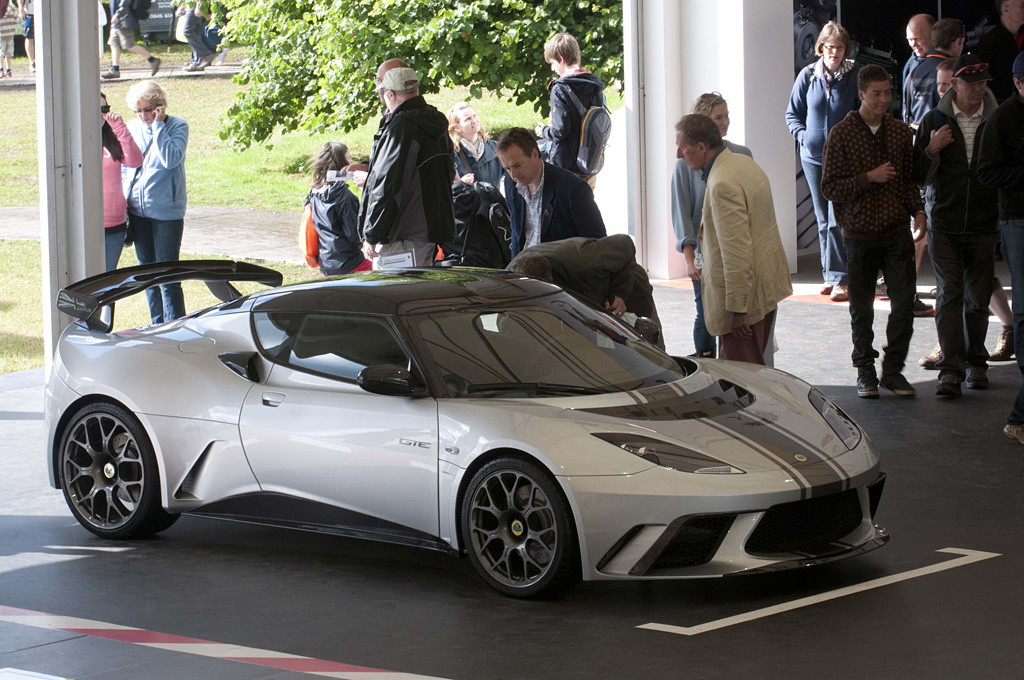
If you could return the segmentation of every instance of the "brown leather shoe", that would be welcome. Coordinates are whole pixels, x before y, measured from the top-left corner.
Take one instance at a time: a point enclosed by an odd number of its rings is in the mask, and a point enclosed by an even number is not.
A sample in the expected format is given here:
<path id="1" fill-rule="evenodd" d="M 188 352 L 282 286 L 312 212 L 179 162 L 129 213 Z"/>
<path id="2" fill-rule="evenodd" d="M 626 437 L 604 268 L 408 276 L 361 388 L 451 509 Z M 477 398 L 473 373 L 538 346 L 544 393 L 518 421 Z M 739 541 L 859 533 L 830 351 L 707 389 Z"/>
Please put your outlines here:
<path id="1" fill-rule="evenodd" d="M 821 287 L 819 291 L 820 295 L 830 295 L 832 292 L 834 287 L 832 284 L 824 283 Z"/>
<path id="2" fill-rule="evenodd" d="M 848 293 L 848 287 L 840 284 L 834 286 L 830 294 L 830 299 L 835 302 L 843 302 L 849 300 Z"/>
<path id="3" fill-rule="evenodd" d="M 1010 361 L 1014 356 L 1014 330 L 1002 330 L 999 334 L 996 347 L 994 351 L 990 353 L 990 361 Z"/>
<path id="4" fill-rule="evenodd" d="M 936 365 L 942 358 L 942 352 L 940 344 L 937 343 L 930 355 L 924 357 L 919 360 L 919 365 L 927 370 L 936 370 Z"/>
<path id="5" fill-rule="evenodd" d="M 1007 424 L 1004 428 L 1003 433 L 1009 438 L 1015 440 L 1019 443 L 1024 444 L 1024 425 L 1015 425 Z"/>

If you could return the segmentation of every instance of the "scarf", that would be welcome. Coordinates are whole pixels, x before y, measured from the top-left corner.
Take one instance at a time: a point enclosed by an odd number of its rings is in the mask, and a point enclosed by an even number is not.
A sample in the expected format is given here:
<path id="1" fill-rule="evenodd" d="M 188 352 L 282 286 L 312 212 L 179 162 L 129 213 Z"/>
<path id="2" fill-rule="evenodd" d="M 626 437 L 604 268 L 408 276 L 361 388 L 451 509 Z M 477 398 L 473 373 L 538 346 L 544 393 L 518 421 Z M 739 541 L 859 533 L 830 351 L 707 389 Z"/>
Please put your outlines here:
<path id="1" fill-rule="evenodd" d="M 478 138 L 477 144 L 474 145 L 464 138 L 460 139 L 462 148 L 473 156 L 473 161 L 479 161 L 485 150 L 485 141 L 482 135 L 478 134 Z"/>

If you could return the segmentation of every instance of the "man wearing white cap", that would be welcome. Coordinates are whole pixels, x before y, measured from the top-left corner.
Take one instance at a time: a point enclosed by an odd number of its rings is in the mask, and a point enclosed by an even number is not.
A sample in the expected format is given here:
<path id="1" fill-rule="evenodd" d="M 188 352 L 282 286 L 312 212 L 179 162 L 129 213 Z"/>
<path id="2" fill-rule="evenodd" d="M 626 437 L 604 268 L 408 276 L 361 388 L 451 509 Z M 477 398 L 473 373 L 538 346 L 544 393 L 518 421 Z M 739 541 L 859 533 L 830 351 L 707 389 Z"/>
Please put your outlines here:
<path id="1" fill-rule="evenodd" d="M 385 112 L 374 139 L 358 219 L 367 257 L 394 256 L 395 266 L 408 265 L 421 266 L 433 263 L 437 243 L 451 240 L 454 235 L 454 215 L 451 188 L 455 175 L 452 143 L 447 133 L 448 119 L 419 95 L 417 74 L 404 61 L 393 59 L 384 62 L 378 69 L 374 82 Z"/>

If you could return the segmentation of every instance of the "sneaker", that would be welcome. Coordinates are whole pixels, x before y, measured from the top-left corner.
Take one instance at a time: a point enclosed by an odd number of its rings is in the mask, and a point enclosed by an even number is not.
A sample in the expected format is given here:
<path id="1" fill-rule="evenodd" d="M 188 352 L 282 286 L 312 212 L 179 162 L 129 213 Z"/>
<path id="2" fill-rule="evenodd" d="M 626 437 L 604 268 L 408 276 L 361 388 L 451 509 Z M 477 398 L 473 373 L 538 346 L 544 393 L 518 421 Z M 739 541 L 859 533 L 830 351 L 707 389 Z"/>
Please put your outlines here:
<path id="1" fill-rule="evenodd" d="M 121 72 L 117 69 L 111 69 L 101 75 L 100 78 L 106 80 L 117 79 L 121 77 Z"/>
<path id="2" fill-rule="evenodd" d="M 945 397 L 956 397 L 961 395 L 961 382 L 959 378 L 955 373 L 949 371 L 945 371 L 940 374 L 938 384 L 935 391 L 936 396 Z"/>
<path id="3" fill-rule="evenodd" d="M 198 65 L 203 69 L 207 66 L 211 65 L 217 56 L 217 52 L 211 52 L 210 54 L 202 58 L 198 61 Z"/>
<path id="4" fill-rule="evenodd" d="M 938 342 L 929 356 L 924 357 L 919 360 L 919 365 L 927 370 L 935 370 L 937 364 L 942 358 L 942 352 L 940 344 Z"/>
<path id="5" fill-rule="evenodd" d="M 857 392 L 859 398 L 878 398 L 879 394 L 878 389 L 879 384 L 874 365 L 858 367 Z"/>
<path id="6" fill-rule="evenodd" d="M 989 388 L 989 379 L 987 375 L 987 366 L 977 366 L 969 365 L 966 370 L 966 384 L 969 389 L 973 389 L 980 390 Z"/>
<path id="7" fill-rule="evenodd" d="M 191 62 L 184 66 L 182 70 L 185 72 L 201 72 L 205 70 L 205 67 L 200 65 L 198 62 Z"/>
<path id="8" fill-rule="evenodd" d="M 879 278 L 876 282 L 875 295 L 876 297 L 885 299 L 888 298 L 887 286 L 883 278 Z"/>
<path id="9" fill-rule="evenodd" d="M 1004 427 L 1003 432 L 1008 438 L 1013 439 L 1022 444 L 1024 444 L 1024 425 L 1016 424 L 1008 424 Z"/>
<path id="10" fill-rule="evenodd" d="M 838 284 L 833 287 L 830 295 L 830 299 L 835 302 L 843 302 L 849 300 L 848 291 L 848 287 L 844 285 Z"/>
<path id="11" fill-rule="evenodd" d="M 884 375 L 879 383 L 882 387 L 891 391 L 897 396 L 906 397 L 912 397 L 916 396 L 916 390 L 906 379 L 901 373 L 891 373 L 893 374 Z"/>
<path id="12" fill-rule="evenodd" d="M 35 62 L 31 62 L 30 65 L 30 73 L 35 73 L 36 71 L 36 66 Z"/>
<path id="13" fill-rule="evenodd" d="M 160 69 L 161 61 L 160 57 L 153 57 L 150 63 L 151 67 L 151 76 L 155 76 Z"/>
<path id="14" fill-rule="evenodd" d="M 989 359 L 992 361 L 1006 361 L 1011 360 L 1014 356 L 1014 330 L 1002 330 L 999 334 L 996 349 L 990 355 Z"/>
<path id="15" fill-rule="evenodd" d="M 7 69 L 6 72 L 7 77 L 13 77 L 12 69 Z"/>
<path id="16" fill-rule="evenodd" d="M 824 295 L 831 295 L 833 288 L 833 284 L 823 283 L 819 291 L 819 294 Z"/>
<path id="17" fill-rule="evenodd" d="M 923 317 L 934 316 L 935 312 L 934 308 L 921 300 L 917 295 L 914 296 L 913 313 L 915 317 Z"/>
<path id="18" fill-rule="evenodd" d="M 221 49 L 215 62 L 214 63 L 215 65 L 219 66 L 224 64 L 228 52 L 228 48 Z"/>

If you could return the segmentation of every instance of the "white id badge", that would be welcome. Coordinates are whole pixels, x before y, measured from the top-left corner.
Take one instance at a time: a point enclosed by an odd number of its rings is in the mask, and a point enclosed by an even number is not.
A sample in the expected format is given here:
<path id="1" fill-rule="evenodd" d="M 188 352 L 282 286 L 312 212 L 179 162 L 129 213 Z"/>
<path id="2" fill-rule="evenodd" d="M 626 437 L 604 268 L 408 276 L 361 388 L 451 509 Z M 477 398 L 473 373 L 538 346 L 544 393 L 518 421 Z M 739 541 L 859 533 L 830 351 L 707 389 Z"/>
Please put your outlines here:
<path id="1" fill-rule="evenodd" d="M 413 252 L 411 251 L 400 251 L 379 256 L 380 269 L 393 269 L 410 268 L 414 266 Z"/>

